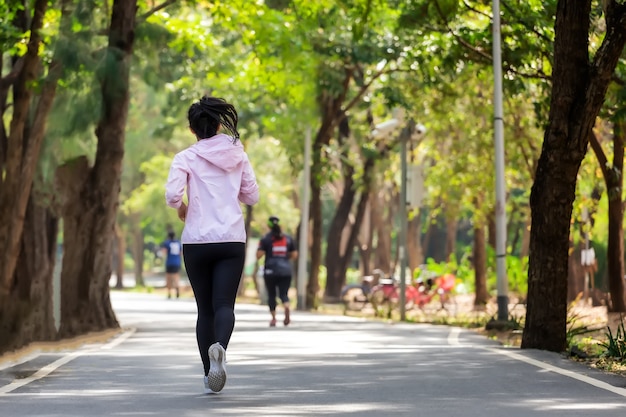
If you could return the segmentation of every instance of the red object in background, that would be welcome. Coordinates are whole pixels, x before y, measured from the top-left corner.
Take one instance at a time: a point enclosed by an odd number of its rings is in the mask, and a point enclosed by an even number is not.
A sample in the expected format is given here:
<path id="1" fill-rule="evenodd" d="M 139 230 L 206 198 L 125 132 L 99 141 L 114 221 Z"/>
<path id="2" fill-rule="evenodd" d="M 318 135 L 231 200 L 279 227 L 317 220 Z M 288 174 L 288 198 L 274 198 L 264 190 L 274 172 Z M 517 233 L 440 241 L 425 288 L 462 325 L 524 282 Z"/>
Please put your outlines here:
<path id="1" fill-rule="evenodd" d="M 442 289 L 445 291 L 450 291 L 455 287 L 456 281 L 456 276 L 448 273 L 436 278 L 435 282 L 437 287 Z"/>

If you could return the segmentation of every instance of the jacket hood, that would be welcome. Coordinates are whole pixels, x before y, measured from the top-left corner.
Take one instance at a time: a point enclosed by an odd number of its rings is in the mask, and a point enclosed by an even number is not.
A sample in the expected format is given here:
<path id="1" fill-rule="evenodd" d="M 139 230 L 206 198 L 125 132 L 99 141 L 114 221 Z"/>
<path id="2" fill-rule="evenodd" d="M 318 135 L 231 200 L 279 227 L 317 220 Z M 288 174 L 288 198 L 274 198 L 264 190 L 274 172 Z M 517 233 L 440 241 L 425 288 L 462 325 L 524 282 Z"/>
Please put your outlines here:
<path id="1" fill-rule="evenodd" d="M 200 140 L 189 148 L 194 154 L 227 172 L 235 169 L 244 159 L 245 155 L 243 146 L 239 140 L 233 144 L 233 138 L 225 134 L 218 134 L 212 137 Z"/>

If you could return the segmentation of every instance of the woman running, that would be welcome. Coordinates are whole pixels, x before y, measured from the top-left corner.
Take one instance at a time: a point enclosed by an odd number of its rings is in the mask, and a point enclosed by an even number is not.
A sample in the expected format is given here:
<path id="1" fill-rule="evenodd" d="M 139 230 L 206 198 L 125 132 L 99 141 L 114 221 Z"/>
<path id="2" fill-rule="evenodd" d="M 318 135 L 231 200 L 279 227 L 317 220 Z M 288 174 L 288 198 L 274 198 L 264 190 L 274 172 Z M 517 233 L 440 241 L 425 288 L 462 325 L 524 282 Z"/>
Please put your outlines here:
<path id="1" fill-rule="evenodd" d="M 225 355 L 235 324 L 234 305 L 244 265 L 246 250 L 246 236 L 244 218 L 240 204 L 254 205 L 259 200 L 259 191 L 254 172 L 242 145 L 237 130 L 238 116 L 234 106 L 219 98 L 205 96 L 190 106 L 188 112 L 189 126 L 197 141 L 186 149 L 175 155 L 171 165 L 165 195 L 167 205 L 178 210 L 178 216 L 185 224 L 181 237 L 185 267 L 195 296 L 198 313 L 196 327 L 197 341 L 204 369 L 204 383 L 205 393 L 216 393 L 222 390 L 226 382 Z M 186 190 L 188 205 L 182 200 Z"/>

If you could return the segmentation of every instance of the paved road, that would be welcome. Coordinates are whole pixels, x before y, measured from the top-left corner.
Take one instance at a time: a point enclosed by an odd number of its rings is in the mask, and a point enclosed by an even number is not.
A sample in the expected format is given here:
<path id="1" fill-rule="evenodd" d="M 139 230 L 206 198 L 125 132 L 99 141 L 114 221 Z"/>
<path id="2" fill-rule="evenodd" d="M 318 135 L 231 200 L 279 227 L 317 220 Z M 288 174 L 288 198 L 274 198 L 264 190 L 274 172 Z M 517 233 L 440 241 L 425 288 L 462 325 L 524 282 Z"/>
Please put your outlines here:
<path id="1" fill-rule="evenodd" d="M 203 395 L 201 369 L 195 342 L 195 304 L 190 300 L 166 300 L 156 295 L 113 292 L 112 298 L 118 317 L 125 331 L 105 343 L 86 345 L 78 349 L 41 354 L 21 363 L 0 367 L 0 417 L 37 416 L 43 417 L 94 416 L 174 416 L 178 417 L 213 416 L 387 416 L 514 417 L 543 416 L 593 417 L 624 416 L 626 411 L 626 379 L 601 374 L 551 353 L 503 348 L 473 332 L 440 326 L 380 323 L 351 318 L 294 312 L 291 326 L 268 328 L 266 306 L 238 305 L 236 329 L 228 353 L 228 383 L 219 395 Z"/>

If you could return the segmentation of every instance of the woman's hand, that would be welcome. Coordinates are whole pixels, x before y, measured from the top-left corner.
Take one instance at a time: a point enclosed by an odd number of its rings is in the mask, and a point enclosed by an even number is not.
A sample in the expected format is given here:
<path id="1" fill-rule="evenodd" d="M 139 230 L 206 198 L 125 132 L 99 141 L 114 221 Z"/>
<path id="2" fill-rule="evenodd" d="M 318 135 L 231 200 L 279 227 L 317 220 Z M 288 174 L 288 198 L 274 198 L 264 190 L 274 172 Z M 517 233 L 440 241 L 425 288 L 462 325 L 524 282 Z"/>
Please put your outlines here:
<path id="1" fill-rule="evenodd" d="M 179 219 L 185 222 L 187 213 L 187 205 L 183 202 L 179 208 L 177 210 L 178 215 Z"/>

